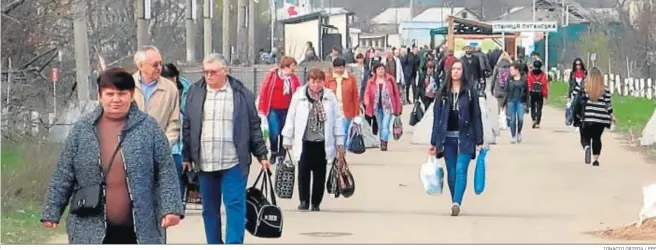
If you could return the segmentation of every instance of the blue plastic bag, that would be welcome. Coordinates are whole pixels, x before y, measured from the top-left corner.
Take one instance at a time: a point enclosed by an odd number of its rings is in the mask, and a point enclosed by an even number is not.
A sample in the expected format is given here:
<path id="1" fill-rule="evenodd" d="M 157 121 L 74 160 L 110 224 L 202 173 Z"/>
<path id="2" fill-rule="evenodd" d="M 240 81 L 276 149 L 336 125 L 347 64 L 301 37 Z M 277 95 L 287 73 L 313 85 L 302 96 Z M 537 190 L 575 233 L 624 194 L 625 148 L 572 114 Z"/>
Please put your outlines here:
<path id="1" fill-rule="evenodd" d="M 477 158 L 477 160 L 474 175 L 474 190 L 476 195 L 480 195 L 484 190 L 485 189 L 486 167 L 486 158 L 488 150 L 487 148 L 482 148 L 484 149 L 481 149 Z"/>
<path id="2" fill-rule="evenodd" d="M 423 164 L 420 169 L 420 178 L 424 187 L 425 192 L 430 195 L 437 195 L 442 194 L 443 190 L 444 169 L 438 162 L 437 164 L 437 159 L 433 156 L 429 156 L 427 162 Z"/>

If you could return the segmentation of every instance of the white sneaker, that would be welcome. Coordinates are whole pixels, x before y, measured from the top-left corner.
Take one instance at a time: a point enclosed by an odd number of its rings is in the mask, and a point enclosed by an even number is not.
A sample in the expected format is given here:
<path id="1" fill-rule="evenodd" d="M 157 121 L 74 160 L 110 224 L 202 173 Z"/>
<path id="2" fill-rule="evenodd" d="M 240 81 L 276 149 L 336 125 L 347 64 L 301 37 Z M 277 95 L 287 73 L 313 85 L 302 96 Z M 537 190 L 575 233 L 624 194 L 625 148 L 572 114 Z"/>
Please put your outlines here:
<path id="1" fill-rule="evenodd" d="M 520 134 L 518 134 L 516 139 L 517 141 L 517 143 L 521 143 L 522 141 L 522 135 Z"/>
<path id="2" fill-rule="evenodd" d="M 515 144 L 517 142 L 517 138 L 516 137 L 512 137 L 510 142 L 512 143 L 510 144 Z"/>

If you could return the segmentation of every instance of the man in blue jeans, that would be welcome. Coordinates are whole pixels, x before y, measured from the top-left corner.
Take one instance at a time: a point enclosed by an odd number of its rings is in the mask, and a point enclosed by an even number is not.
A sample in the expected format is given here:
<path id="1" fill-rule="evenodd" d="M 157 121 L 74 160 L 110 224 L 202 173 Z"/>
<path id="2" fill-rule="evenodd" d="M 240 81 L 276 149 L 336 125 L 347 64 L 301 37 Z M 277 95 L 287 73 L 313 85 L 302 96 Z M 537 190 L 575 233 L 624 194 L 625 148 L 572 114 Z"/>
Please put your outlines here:
<path id="1" fill-rule="evenodd" d="M 218 53 L 207 55 L 203 62 L 203 70 L 204 78 L 190 87 L 183 117 L 183 168 L 188 169 L 192 167 L 200 170 L 198 174 L 202 203 L 202 215 L 208 244 L 242 244 L 244 239 L 246 210 L 246 187 L 251 159 L 251 155 L 255 156 L 263 168 L 270 168 L 266 145 L 260 128 L 261 122 L 256 109 L 254 95 L 238 80 L 227 75 L 228 70 L 226 60 Z M 226 236 L 224 242 L 221 230 L 221 200 L 226 208 Z"/>

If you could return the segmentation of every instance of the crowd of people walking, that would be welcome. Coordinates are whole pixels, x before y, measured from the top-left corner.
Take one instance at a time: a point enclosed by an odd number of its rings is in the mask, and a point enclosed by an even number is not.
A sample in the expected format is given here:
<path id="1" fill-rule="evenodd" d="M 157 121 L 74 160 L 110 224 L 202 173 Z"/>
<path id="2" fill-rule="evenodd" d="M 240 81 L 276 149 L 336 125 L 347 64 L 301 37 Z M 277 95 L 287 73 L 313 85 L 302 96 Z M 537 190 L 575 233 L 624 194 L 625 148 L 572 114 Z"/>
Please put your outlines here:
<path id="1" fill-rule="evenodd" d="M 173 64 L 163 64 L 160 52 L 154 46 L 144 46 L 133 57 L 139 71 L 131 74 L 120 68 L 105 69 L 98 78 L 99 106 L 75 123 L 67 139 L 46 194 L 41 220 L 45 227 L 54 228 L 59 224 L 65 207 L 69 206 L 68 233 L 70 243 L 97 244 L 157 244 L 165 242 L 166 228 L 177 225 L 184 216 L 184 203 L 187 198 L 185 173 L 197 174 L 207 244 L 242 244 L 245 236 L 247 178 L 253 157 L 265 171 L 273 164 L 291 162 L 298 165 L 299 211 L 321 211 L 329 165 L 347 165 L 345 157 L 357 118 L 362 117 L 378 138 L 381 152 L 390 149 L 390 135 L 398 141 L 403 129 L 396 126 L 404 104 L 413 103 L 417 107 L 433 111 L 429 154 L 439 159 L 444 158 L 452 204 L 451 216 L 459 216 L 467 183 L 469 165 L 481 149 L 495 143 L 486 139 L 488 133 L 495 133 L 487 115 L 487 80 L 491 77 L 490 91 L 499 108 L 500 122 L 508 126 L 512 144 L 521 143 L 524 115 L 530 111 L 534 129 L 540 129 L 544 102 L 549 96 L 549 80 L 538 54 L 534 54 L 530 66 L 502 51 L 485 54 L 478 48 L 466 47 L 463 58 L 456 58 L 453 50 L 444 47 L 431 53 L 416 47 L 400 49 L 387 48 L 383 54 L 370 49 L 365 52 L 356 51 L 352 59 L 361 74 L 347 71 L 347 62 L 335 49 L 328 58 L 332 66 L 328 72 L 313 67 L 304 80 L 293 73 L 298 61 L 283 55 L 275 68 L 265 75 L 257 96 L 239 80 L 228 74 L 229 63 L 219 54 L 209 54 L 202 62 L 203 78 L 192 85 Z M 595 67 L 588 73 L 580 59 L 575 59 L 570 79 L 567 123 L 578 127 L 585 163 L 599 166 L 602 132 L 615 121 L 609 90 L 603 86 L 603 74 Z M 308 42 L 305 60 L 317 60 L 312 44 Z M 226 209 L 225 238 L 222 232 L 221 203 Z M 267 136 L 262 126 L 270 128 Z"/>

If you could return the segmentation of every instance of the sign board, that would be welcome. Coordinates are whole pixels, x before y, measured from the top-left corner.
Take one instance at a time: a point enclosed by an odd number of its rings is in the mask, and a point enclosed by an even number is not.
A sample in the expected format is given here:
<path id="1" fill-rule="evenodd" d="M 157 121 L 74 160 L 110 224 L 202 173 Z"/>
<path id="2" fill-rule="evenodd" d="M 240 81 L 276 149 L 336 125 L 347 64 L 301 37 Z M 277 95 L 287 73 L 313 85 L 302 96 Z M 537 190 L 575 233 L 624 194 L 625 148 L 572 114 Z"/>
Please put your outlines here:
<path id="1" fill-rule="evenodd" d="M 553 32 L 557 31 L 558 26 L 557 22 L 496 22 L 492 24 L 493 32 L 506 32 L 510 33 L 519 32 Z"/>
<path id="2" fill-rule="evenodd" d="M 590 60 L 592 61 L 596 61 L 597 59 L 597 54 L 596 53 L 592 53 L 590 56 Z"/>

